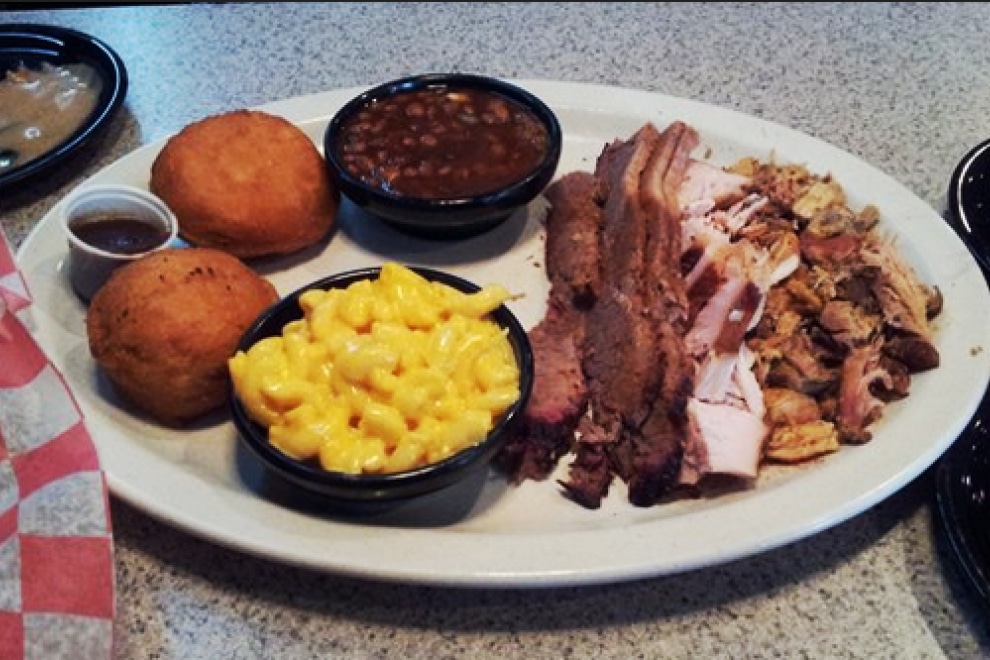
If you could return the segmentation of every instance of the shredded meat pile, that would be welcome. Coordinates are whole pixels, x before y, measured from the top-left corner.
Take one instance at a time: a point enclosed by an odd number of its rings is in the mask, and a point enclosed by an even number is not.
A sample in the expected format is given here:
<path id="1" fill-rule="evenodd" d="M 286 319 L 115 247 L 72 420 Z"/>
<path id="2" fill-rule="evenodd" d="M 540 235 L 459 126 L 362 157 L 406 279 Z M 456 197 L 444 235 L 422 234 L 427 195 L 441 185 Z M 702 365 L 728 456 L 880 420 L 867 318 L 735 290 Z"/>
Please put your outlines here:
<path id="1" fill-rule="evenodd" d="M 938 367 L 939 357 L 928 322 L 942 310 L 939 292 L 925 285 L 874 228 L 880 215 L 874 206 L 853 213 L 838 183 L 796 167 L 745 159 L 725 170 L 690 157 L 700 138 L 690 125 L 675 121 L 661 132 L 649 122 L 628 139 L 605 145 L 592 172 L 570 171 L 547 188 L 546 269 L 551 284 L 545 317 L 530 332 L 537 367 L 533 393 L 519 429 L 496 460 L 516 481 L 547 478 L 565 456 L 571 457 L 566 478 L 560 480 L 564 494 L 585 507 L 598 509 L 616 477 L 627 485 L 630 503 L 648 507 L 688 491 L 714 473 L 752 480 L 765 461 L 802 462 L 838 450 L 842 444 L 866 442 L 886 403 L 908 396 L 911 374 Z"/>

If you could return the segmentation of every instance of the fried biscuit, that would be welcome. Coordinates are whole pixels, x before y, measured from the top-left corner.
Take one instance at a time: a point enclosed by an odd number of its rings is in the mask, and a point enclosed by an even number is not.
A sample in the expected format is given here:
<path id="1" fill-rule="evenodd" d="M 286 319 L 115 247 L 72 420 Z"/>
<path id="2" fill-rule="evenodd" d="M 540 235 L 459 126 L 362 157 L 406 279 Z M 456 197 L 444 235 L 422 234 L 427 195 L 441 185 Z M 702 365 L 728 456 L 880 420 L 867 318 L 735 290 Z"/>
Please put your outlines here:
<path id="1" fill-rule="evenodd" d="M 170 248 L 147 255 L 116 270 L 92 298 L 86 318 L 90 354 L 109 379 L 116 393 L 125 401 L 167 426 L 182 427 L 225 404 L 230 385 L 227 363 L 243 333 L 259 314 L 279 298 L 275 287 L 233 255 L 210 248 Z"/>
<path id="2" fill-rule="evenodd" d="M 149 188 L 168 204 L 178 218 L 182 238 L 197 246 L 220 249 L 242 258 L 248 258 L 291 253 L 316 243 L 332 229 L 340 199 L 338 191 L 327 173 L 324 160 L 314 143 L 301 129 L 282 117 L 255 110 L 236 110 L 205 118 L 188 125 L 168 140 L 152 164 Z"/>

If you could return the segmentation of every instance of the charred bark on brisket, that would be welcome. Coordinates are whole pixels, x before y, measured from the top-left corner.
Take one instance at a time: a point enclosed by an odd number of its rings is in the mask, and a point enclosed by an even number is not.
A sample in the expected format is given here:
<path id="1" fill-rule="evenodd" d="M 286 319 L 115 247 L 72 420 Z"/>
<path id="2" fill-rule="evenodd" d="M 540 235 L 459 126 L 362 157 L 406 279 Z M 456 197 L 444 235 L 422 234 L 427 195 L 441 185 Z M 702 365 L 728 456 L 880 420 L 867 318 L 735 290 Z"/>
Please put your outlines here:
<path id="1" fill-rule="evenodd" d="M 546 223 L 545 268 L 551 284 L 551 297 L 557 299 L 559 304 L 585 311 L 594 303 L 600 286 L 599 255 L 599 237 L 602 221 L 602 191 L 596 178 L 589 172 L 572 172 L 565 175 L 547 189 L 545 196 L 550 206 Z"/>

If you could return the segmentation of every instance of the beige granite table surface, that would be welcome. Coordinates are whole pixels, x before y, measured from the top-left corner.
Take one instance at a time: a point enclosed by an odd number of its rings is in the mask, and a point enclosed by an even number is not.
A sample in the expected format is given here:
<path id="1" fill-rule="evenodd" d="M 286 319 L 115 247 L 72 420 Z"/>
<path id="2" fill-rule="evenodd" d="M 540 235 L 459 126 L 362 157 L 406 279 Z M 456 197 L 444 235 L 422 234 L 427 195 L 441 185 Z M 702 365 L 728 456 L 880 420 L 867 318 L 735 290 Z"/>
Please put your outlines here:
<path id="1" fill-rule="evenodd" d="M 64 194 L 109 163 L 208 114 L 342 87 L 361 86 L 411 73 L 440 70 L 472 71 L 504 77 L 594 83 L 640 89 L 691 99 L 771 120 L 827 141 L 889 174 L 941 213 L 949 173 L 968 149 L 990 136 L 990 5 L 983 3 L 199 3 L 0 11 L 0 23 L 35 22 L 76 28 L 106 41 L 126 62 L 130 83 L 124 107 L 98 139 L 53 171 L 0 196 L 0 224 L 17 247 Z M 117 605 L 116 658 L 804 658 L 990 658 L 989 618 L 965 581 L 938 530 L 933 469 L 929 471 L 860 515 L 799 541 L 745 559 L 684 573 L 613 584 L 532 589 L 459 589 L 368 581 L 299 568 L 229 549 L 179 530 L 113 497 Z"/>

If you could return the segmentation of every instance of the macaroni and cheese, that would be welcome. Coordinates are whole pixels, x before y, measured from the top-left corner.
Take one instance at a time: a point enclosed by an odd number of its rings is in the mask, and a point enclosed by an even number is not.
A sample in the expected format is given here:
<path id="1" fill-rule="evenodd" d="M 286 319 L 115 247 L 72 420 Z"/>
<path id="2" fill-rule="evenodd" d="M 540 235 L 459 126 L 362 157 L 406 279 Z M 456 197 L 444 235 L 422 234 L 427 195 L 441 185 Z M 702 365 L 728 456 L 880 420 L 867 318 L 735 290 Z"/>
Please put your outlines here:
<path id="1" fill-rule="evenodd" d="M 425 278 L 399 263 L 384 263 L 378 279 L 358 281 L 345 288 L 308 290 L 298 298 L 304 317 L 286 324 L 281 335 L 264 339 L 228 360 L 234 389 L 252 419 L 268 429 L 270 443 L 297 460 L 316 460 L 324 469 L 355 474 L 400 472 L 439 461 L 483 440 L 501 415 L 520 397 L 520 372 L 506 332 L 487 316 L 511 295 L 502 285 L 487 285 L 470 294 Z"/>

